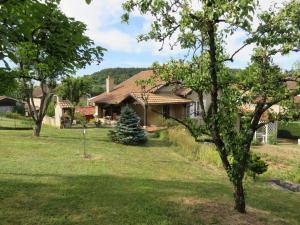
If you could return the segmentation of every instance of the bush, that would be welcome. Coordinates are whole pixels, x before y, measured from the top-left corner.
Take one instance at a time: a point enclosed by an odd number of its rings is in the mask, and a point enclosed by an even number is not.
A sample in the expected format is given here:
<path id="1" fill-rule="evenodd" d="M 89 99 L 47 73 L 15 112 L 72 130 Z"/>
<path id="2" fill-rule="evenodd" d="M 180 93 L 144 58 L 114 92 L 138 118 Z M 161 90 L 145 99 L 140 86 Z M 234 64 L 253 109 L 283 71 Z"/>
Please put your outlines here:
<path id="1" fill-rule="evenodd" d="M 170 128 L 167 130 L 163 130 L 160 138 L 166 141 L 171 144 L 175 145 L 178 153 L 191 160 L 199 161 L 204 164 L 208 164 L 213 165 L 218 167 L 222 167 L 222 163 L 216 150 L 215 149 L 214 145 L 206 143 L 197 143 L 194 139 L 186 129 L 182 126 L 178 126 L 176 127 Z"/>
<path id="2" fill-rule="evenodd" d="M 296 139 L 300 138 L 300 122 L 290 122 L 286 123 L 284 122 L 280 122 L 279 124 L 279 128 L 278 137 L 283 138 L 292 139 Z"/>
<path id="3" fill-rule="evenodd" d="M 7 112 L 5 115 L 5 117 L 12 119 L 17 119 L 22 120 L 27 119 L 27 118 L 17 113 L 13 112 Z"/>
<path id="4" fill-rule="evenodd" d="M 254 138 L 252 141 L 251 145 L 256 146 L 258 146 L 262 144 L 262 143 L 258 141 L 258 140 Z"/>
<path id="5" fill-rule="evenodd" d="M 14 111 L 16 113 L 20 114 L 21 115 L 25 115 L 25 109 L 23 104 L 19 103 L 17 103 L 15 108 Z"/>
<path id="6" fill-rule="evenodd" d="M 256 176 L 262 174 L 266 172 L 268 168 L 268 166 L 260 157 L 253 153 L 250 155 L 250 159 L 248 163 L 247 169 L 248 175 L 250 175 L 255 181 Z"/>
<path id="7" fill-rule="evenodd" d="M 146 134 L 145 132 L 140 125 L 140 119 L 131 107 L 126 106 L 122 109 L 121 113 L 120 118 L 114 130 L 110 130 L 109 134 L 108 135 L 111 141 L 127 145 L 135 145 L 144 144 L 147 140 Z"/>
<path id="8" fill-rule="evenodd" d="M 55 106 L 53 101 L 51 101 L 48 106 L 46 113 L 46 115 L 50 117 L 54 117 L 55 115 Z"/>
<path id="9" fill-rule="evenodd" d="M 268 144 L 275 145 L 279 144 L 278 143 L 277 138 L 275 134 L 273 134 L 269 136 L 268 140 Z"/>
<path id="10" fill-rule="evenodd" d="M 74 115 L 74 119 L 75 119 L 77 124 L 79 124 L 83 127 L 84 127 L 86 126 L 88 122 L 86 118 L 83 114 L 79 113 L 75 113 Z"/>
<path id="11" fill-rule="evenodd" d="M 163 126 L 170 128 L 173 127 L 178 126 L 178 122 L 174 121 L 176 120 L 163 118 L 162 121 Z"/>

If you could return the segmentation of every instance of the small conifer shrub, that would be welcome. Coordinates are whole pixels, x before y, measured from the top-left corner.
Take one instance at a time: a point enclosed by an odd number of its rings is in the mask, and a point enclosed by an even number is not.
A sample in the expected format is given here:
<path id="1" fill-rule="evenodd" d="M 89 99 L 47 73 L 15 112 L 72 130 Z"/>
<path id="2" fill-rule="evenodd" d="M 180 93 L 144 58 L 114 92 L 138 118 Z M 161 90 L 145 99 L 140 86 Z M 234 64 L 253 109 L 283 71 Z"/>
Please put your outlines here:
<path id="1" fill-rule="evenodd" d="M 145 130 L 141 127 L 140 123 L 140 119 L 133 109 L 128 106 L 125 106 L 121 111 L 120 119 L 117 123 L 116 127 L 112 130 L 110 130 L 108 135 L 111 141 L 122 144 L 129 145 L 137 145 L 144 144 L 147 140 L 147 138 Z"/>

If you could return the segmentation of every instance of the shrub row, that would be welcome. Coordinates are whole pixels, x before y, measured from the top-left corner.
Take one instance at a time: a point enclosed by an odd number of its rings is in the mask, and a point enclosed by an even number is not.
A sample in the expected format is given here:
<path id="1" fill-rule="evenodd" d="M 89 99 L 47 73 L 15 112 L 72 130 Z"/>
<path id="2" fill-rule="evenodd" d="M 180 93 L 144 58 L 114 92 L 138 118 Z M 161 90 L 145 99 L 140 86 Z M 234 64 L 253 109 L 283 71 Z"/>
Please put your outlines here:
<path id="1" fill-rule="evenodd" d="M 206 164 L 210 164 L 219 167 L 223 166 L 222 165 L 217 152 L 215 149 L 214 145 L 210 144 L 199 143 L 195 142 L 194 138 L 192 137 L 184 127 L 180 126 L 176 126 L 163 131 L 160 133 L 161 139 L 167 141 L 171 144 L 175 146 L 177 146 L 176 150 L 178 153 L 191 160 L 199 161 Z"/>
<path id="2" fill-rule="evenodd" d="M 281 122 L 279 123 L 278 136 L 279 138 L 296 139 L 300 138 L 300 122 L 289 122 L 287 123 Z"/>

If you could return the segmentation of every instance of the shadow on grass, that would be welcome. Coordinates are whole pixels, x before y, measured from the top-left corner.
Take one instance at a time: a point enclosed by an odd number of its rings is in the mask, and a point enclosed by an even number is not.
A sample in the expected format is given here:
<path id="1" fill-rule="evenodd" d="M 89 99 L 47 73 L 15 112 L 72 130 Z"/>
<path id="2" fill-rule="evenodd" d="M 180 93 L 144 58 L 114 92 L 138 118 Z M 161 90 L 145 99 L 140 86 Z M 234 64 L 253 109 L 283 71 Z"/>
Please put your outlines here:
<path id="1" fill-rule="evenodd" d="M 209 221 L 218 220 L 222 220 L 222 207 L 235 215 L 230 209 L 230 205 L 219 207 L 214 207 L 215 212 L 211 210 L 207 211 L 212 204 L 207 201 L 215 201 L 221 203 L 224 198 L 224 194 L 231 197 L 231 189 L 229 185 L 221 181 L 211 180 L 207 180 L 197 183 L 193 182 L 171 181 L 156 180 L 150 179 L 128 178 L 113 176 L 69 176 L 45 174 L 1 174 L 4 175 L 10 175 L 11 179 L 2 179 L 0 182 L 0 205 L 1 209 L 0 218 L 3 224 L 93 224 L 120 225 L 150 224 L 161 225 L 193 225 L 206 224 L 208 215 Z M 280 204 L 273 209 L 272 213 L 276 213 L 276 210 L 285 205 L 277 198 L 269 198 L 269 204 Z M 264 223 L 254 223 L 252 217 L 251 224 L 266 224 Z M 297 204 L 296 199 L 294 204 Z"/>
<path id="2" fill-rule="evenodd" d="M 201 219 L 197 217 L 189 207 L 183 207 L 178 201 L 180 197 L 196 195 L 201 189 L 201 192 L 207 192 L 207 197 L 215 196 L 221 189 L 229 189 L 221 183 L 214 183 L 212 180 L 207 183 L 188 183 L 176 181 L 163 181 L 147 179 L 125 178 L 113 176 L 59 176 L 48 174 L 41 175 L 9 174 L 15 179 L 1 180 L 0 184 L 1 188 L 1 201 L 0 205 L 3 213 L 0 219 L 8 224 L 109 224 L 116 225 L 139 224 L 153 224 L 157 225 L 161 224 L 165 225 L 170 224 L 202 224 Z"/>

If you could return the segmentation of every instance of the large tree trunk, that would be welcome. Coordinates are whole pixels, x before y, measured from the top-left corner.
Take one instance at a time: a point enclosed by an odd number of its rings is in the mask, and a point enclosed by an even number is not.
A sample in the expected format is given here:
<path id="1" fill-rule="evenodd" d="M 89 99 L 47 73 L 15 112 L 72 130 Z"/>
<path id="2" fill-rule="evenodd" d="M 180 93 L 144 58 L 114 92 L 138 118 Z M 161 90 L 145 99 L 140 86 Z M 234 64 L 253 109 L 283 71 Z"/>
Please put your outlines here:
<path id="1" fill-rule="evenodd" d="M 246 213 L 246 208 L 245 210 L 246 205 L 245 201 L 245 197 L 243 185 L 243 180 L 240 180 L 239 182 L 238 180 L 236 184 L 234 184 L 234 192 L 235 206 L 235 210 L 236 210 L 241 213 Z"/>
<path id="2" fill-rule="evenodd" d="M 39 137 L 40 135 L 42 124 L 42 122 L 40 121 L 36 121 L 35 123 L 33 135 L 36 137 Z"/>

